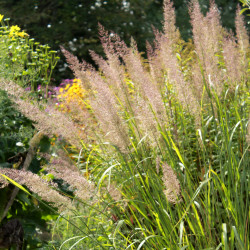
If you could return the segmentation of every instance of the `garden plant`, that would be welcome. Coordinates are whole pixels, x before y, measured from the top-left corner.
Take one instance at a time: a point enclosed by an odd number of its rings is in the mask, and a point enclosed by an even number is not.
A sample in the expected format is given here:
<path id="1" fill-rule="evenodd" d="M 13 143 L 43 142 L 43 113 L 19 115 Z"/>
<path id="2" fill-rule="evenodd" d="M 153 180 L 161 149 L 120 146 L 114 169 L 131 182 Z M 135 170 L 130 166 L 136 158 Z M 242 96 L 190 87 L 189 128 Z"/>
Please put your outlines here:
<path id="1" fill-rule="evenodd" d="M 0 15 L 0 42 L 1 54 L 0 59 L 1 75 L 1 79 L 11 80 L 28 90 L 34 89 L 38 91 L 33 93 L 33 97 L 41 99 L 45 98 L 46 89 L 50 81 L 51 74 L 55 66 L 58 59 L 55 51 L 50 51 L 48 45 L 41 45 L 30 38 L 28 34 L 20 29 L 17 25 L 9 25 L 10 20 L 2 15 Z M 5 236 L 9 235 L 5 227 L 6 223 L 19 219 L 25 232 L 23 247 L 37 248 L 42 241 L 39 236 L 39 232 L 46 231 L 47 227 L 46 221 L 53 217 L 53 212 L 45 207 L 40 207 L 35 199 L 21 192 L 15 193 L 13 187 L 10 186 L 6 187 L 1 187 L 0 192 L 0 247 L 7 246 L 9 243 Z M 3 90 L 0 91 L 0 168 L 11 168 L 18 169 L 22 168 L 29 150 L 29 143 L 31 139 L 36 132 L 31 121 L 15 109 L 12 102 Z M 37 174 L 40 169 L 40 164 L 41 160 L 38 156 L 33 158 L 31 162 L 29 160 L 29 170 Z M 50 144 L 49 140 L 45 138 L 39 142 L 39 150 L 44 151 Z M 45 92 L 41 95 L 41 85 Z"/>
<path id="2" fill-rule="evenodd" d="M 51 238 L 42 249 L 230 249 L 249 249 L 249 214 L 250 166 L 249 155 L 250 132 L 249 117 L 249 39 L 240 8 L 237 9 L 235 21 L 236 33 L 226 30 L 221 25 L 219 12 L 213 0 L 206 15 L 202 13 L 197 0 L 191 1 L 189 5 L 193 36 L 192 40 L 185 42 L 175 24 L 175 12 L 171 0 L 165 0 L 163 31 L 154 30 L 156 40 L 151 44 L 147 43 L 147 59 L 138 51 L 136 42 L 133 38 L 129 47 L 116 33 L 107 31 L 99 24 L 99 33 L 105 58 L 90 50 L 95 66 L 80 60 L 63 48 L 61 48 L 76 79 L 60 86 L 50 96 L 47 81 L 50 77 L 49 67 L 54 68 L 54 57 L 45 51 L 52 62 L 49 66 L 43 65 L 39 72 L 43 72 L 44 84 L 40 89 L 30 74 L 31 91 L 25 90 L 27 80 L 20 81 L 17 73 L 16 78 L 2 76 L 0 87 L 6 92 L 18 111 L 34 123 L 35 135 L 30 141 L 26 160 L 19 169 L 3 165 L 0 170 L 2 187 L 12 184 L 28 196 L 32 195 L 43 207 L 50 207 L 53 212 L 58 214 L 56 221 L 52 222 Z M 29 160 L 38 154 L 44 164 L 36 173 L 29 170 Z M 48 137 L 53 138 L 53 146 L 43 150 L 38 149 L 41 140 Z M 13 69 L 19 69 L 22 65 L 16 64 Z"/>

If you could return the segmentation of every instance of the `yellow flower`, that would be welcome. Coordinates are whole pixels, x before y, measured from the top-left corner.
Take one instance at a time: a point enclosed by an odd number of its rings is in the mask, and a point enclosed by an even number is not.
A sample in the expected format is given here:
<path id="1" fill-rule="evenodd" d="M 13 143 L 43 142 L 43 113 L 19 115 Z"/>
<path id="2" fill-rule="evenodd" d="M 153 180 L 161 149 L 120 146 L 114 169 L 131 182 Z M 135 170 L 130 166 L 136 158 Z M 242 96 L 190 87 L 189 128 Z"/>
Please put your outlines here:
<path id="1" fill-rule="evenodd" d="M 15 26 L 11 26 L 10 31 L 10 33 L 15 33 L 21 30 L 20 27 L 19 28 L 16 24 Z"/>
<path id="2" fill-rule="evenodd" d="M 0 13 L 0 22 L 1 22 L 4 16 L 5 15 L 1 15 Z"/>
<path id="3" fill-rule="evenodd" d="M 26 36 L 30 36 L 28 34 L 23 31 L 22 32 L 18 32 L 17 35 L 20 37 L 24 38 Z"/>
<path id="4" fill-rule="evenodd" d="M 80 79 L 74 79 L 73 82 L 74 83 L 78 84 L 81 83 Z"/>
<path id="5" fill-rule="evenodd" d="M 11 26 L 9 36 L 11 37 L 16 36 L 21 29 L 20 30 L 20 26 L 19 28 L 16 24 L 15 26 Z"/>
<path id="6" fill-rule="evenodd" d="M 81 82 L 79 79 L 74 79 L 72 84 L 68 84 L 63 88 L 62 88 L 59 90 L 60 94 L 59 93 L 58 97 L 63 104 L 61 103 L 60 107 L 61 111 L 66 112 L 73 112 L 73 110 L 71 110 L 72 107 L 77 104 L 79 108 L 84 109 L 85 109 L 85 104 L 82 100 L 86 97 L 84 89 L 80 86 Z"/>

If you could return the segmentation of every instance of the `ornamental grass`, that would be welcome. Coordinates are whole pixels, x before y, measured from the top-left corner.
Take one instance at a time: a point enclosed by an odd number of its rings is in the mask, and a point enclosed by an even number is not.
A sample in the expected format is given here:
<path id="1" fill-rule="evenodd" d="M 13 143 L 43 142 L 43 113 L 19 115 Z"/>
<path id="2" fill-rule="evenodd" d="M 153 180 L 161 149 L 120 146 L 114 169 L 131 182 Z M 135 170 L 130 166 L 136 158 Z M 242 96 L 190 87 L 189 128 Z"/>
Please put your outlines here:
<path id="1" fill-rule="evenodd" d="M 62 249 L 150 249 L 249 249 L 249 173 L 249 41 L 243 18 L 238 8 L 236 15 L 236 35 L 222 27 L 219 12 L 213 0 L 206 15 L 202 14 L 198 1 L 192 0 L 189 6 L 193 35 L 193 41 L 184 42 L 175 23 L 175 13 L 172 2 L 165 0 L 163 31 L 155 30 L 155 40 L 153 44 L 147 44 L 147 59 L 138 51 L 136 42 L 132 39 L 129 47 L 115 33 L 106 31 L 100 24 L 100 38 L 105 54 L 105 58 L 90 51 L 97 68 L 83 60 L 79 61 L 74 55 L 62 48 L 64 54 L 70 67 L 79 81 L 79 86 L 87 96 L 70 103 L 75 106 L 86 105 L 83 114 L 87 111 L 89 115 L 85 122 L 85 137 L 74 133 L 78 123 L 71 118 L 72 126 L 51 114 L 50 125 L 55 118 L 60 129 L 54 131 L 69 142 L 74 152 L 69 164 L 58 154 L 59 160 L 50 162 L 47 171 L 64 180 L 74 188 L 72 198 L 75 209 L 62 212 L 54 225 L 53 240 L 49 245 Z M 38 119 L 34 119 L 38 129 L 47 129 Z"/>

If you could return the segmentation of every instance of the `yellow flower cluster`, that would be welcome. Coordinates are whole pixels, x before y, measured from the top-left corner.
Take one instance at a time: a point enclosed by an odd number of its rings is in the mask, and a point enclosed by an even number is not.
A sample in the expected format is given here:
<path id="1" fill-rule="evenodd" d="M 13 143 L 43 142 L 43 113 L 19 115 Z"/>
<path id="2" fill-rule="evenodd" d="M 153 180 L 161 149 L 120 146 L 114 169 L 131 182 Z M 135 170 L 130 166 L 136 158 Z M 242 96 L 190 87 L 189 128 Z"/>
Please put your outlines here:
<path id="1" fill-rule="evenodd" d="M 21 37 L 23 38 L 29 36 L 26 32 L 20 30 L 22 29 L 19 26 L 15 25 L 14 25 L 10 27 L 9 37 L 13 37 L 11 38 L 17 37 Z M 4 15 L 0 14 L 0 22 L 2 22 Z M 3 23 L 2 24 L 3 26 Z"/>
<path id="2" fill-rule="evenodd" d="M 74 79 L 73 82 L 73 84 L 67 84 L 65 88 L 61 88 L 59 92 L 58 99 L 59 99 L 61 103 L 59 107 L 64 111 L 70 112 L 70 107 L 72 104 L 77 105 L 79 105 L 79 108 L 83 108 L 85 107 L 84 102 L 85 93 L 81 86 L 80 85 L 80 80 L 78 79 Z"/>
<path id="3" fill-rule="evenodd" d="M 20 27 L 19 28 L 16 24 L 15 26 L 11 26 L 10 29 L 9 37 L 16 37 L 18 36 L 23 38 L 29 35 L 23 31 L 19 31 L 21 30 Z"/>

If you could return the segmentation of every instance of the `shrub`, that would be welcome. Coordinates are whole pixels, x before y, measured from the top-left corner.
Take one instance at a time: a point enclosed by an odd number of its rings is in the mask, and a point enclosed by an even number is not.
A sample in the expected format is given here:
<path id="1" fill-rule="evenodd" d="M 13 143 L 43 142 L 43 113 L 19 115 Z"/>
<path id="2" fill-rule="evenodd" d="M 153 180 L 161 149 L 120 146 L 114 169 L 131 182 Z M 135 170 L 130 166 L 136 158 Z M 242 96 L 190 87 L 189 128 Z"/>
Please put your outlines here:
<path id="1" fill-rule="evenodd" d="M 33 38 L 29 38 L 29 36 L 26 32 L 21 30 L 17 25 L 9 25 L 9 19 L 7 18 L 3 19 L 4 15 L 0 15 L 0 39 L 1 55 L 0 57 L 1 77 L 6 79 L 6 78 L 14 80 L 20 84 L 27 87 L 31 87 L 35 91 L 40 83 L 45 86 L 49 84 L 50 82 L 53 70 L 55 67 L 59 58 L 56 51 L 48 50 L 51 48 L 47 45 L 42 45 L 38 42 L 35 42 Z"/>

